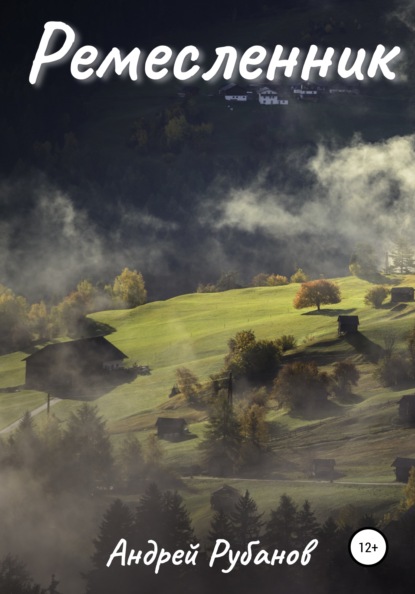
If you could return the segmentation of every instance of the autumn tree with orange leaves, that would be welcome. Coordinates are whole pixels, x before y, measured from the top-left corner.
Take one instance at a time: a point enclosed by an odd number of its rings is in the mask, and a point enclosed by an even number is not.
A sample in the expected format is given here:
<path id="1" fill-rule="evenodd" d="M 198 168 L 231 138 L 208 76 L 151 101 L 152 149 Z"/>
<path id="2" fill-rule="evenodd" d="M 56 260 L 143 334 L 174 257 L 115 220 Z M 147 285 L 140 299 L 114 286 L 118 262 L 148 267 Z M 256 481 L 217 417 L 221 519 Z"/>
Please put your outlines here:
<path id="1" fill-rule="evenodd" d="M 302 284 L 294 299 L 293 304 L 296 309 L 300 309 L 308 307 L 316 306 L 318 311 L 320 311 L 321 305 L 334 304 L 341 302 L 341 296 L 339 287 L 333 282 L 323 279 L 317 279 L 319 280 L 309 281 Z"/>

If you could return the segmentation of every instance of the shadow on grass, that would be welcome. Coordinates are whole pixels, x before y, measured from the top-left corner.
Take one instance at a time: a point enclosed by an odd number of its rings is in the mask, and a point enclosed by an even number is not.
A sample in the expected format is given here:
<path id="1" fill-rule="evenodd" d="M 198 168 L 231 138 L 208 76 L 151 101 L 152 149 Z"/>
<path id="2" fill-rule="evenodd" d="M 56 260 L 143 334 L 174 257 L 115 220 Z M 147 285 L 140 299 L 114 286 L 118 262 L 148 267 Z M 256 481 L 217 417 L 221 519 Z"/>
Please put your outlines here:
<path id="1" fill-rule="evenodd" d="M 89 402 L 97 399 L 121 385 L 132 382 L 139 375 L 136 368 L 124 369 L 115 370 L 98 375 L 92 375 L 85 377 L 73 375 L 70 383 L 66 382 L 60 385 L 43 383 L 31 388 L 48 393 L 52 397 L 56 397 L 64 400 L 66 399 Z"/>
<path id="2" fill-rule="evenodd" d="M 362 397 L 356 394 L 352 393 L 348 393 L 337 397 L 338 402 L 342 404 L 351 405 L 357 404 L 363 401 Z"/>
<path id="3" fill-rule="evenodd" d="M 187 433 L 187 434 L 176 436 L 169 437 L 167 436 L 161 436 L 160 435 L 159 440 L 166 441 L 174 443 L 183 442 L 195 439 L 199 438 L 198 437 L 198 435 L 191 433 Z"/>
<path id="4" fill-rule="evenodd" d="M 335 338 L 310 344 L 300 353 L 285 354 L 283 358 L 283 363 L 291 363 L 297 361 L 314 362 L 318 365 L 324 365 L 333 363 L 350 356 L 350 353 L 344 351 L 341 340 L 336 336 Z"/>
<path id="5" fill-rule="evenodd" d="M 355 308 L 352 308 L 348 309 L 328 309 L 314 310 L 300 314 L 304 316 L 309 316 L 309 315 L 313 316 L 318 315 L 324 316 L 333 317 L 341 315 L 348 315 L 355 311 L 357 309 Z"/>
<path id="6" fill-rule="evenodd" d="M 301 410 L 297 411 L 291 411 L 289 414 L 290 417 L 298 419 L 307 420 L 322 420 L 330 417 L 337 416 L 344 414 L 344 409 L 340 405 L 330 400 L 325 404 L 318 407 L 310 405 L 310 406 Z"/>
<path id="7" fill-rule="evenodd" d="M 369 339 L 364 335 L 359 332 L 358 333 L 345 335 L 342 339 L 349 343 L 359 354 L 363 355 L 366 359 L 372 363 L 377 363 L 384 353 L 384 349 Z"/>
<path id="8" fill-rule="evenodd" d="M 116 329 L 110 325 L 90 318 L 86 318 L 83 324 L 83 334 L 84 334 L 83 338 L 87 337 L 104 336 L 116 332 Z"/>
<path id="9" fill-rule="evenodd" d="M 21 391 L 25 389 L 25 385 L 20 385 L 16 386 L 12 386 L 8 387 L 0 388 L 0 394 L 9 393 L 16 393 Z"/>

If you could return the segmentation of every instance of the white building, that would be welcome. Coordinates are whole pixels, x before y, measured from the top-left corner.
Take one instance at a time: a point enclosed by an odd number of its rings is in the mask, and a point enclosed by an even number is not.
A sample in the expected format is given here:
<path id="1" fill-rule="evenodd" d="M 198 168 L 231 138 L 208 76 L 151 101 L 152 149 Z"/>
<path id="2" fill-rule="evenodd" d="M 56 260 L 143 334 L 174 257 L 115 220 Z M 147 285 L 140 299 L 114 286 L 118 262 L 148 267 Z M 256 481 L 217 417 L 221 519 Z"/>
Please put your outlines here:
<path id="1" fill-rule="evenodd" d="M 258 90 L 258 100 L 261 105 L 288 105 L 288 100 L 280 98 L 279 97 L 277 92 L 266 87 Z"/>

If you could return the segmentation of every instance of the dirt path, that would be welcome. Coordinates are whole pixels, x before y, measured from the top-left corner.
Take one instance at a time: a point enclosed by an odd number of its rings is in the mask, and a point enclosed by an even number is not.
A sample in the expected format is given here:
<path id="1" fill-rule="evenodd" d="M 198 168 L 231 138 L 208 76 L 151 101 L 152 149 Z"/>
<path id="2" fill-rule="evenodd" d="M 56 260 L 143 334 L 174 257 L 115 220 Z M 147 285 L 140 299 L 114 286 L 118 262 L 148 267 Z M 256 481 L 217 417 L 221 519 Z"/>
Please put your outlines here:
<path id="1" fill-rule="evenodd" d="M 7 426 L 1 430 L 0 431 L 0 435 L 12 431 L 18 427 L 22 419 L 21 418 Z M 31 411 L 30 412 L 31 417 L 33 417 L 46 410 L 47 408 L 47 403 L 44 403 L 44 404 L 36 408 Z M 57 403 L 60 402 L 60 398 L 51 398 L 50 401 L 50 406 L 52 406 Z"/>

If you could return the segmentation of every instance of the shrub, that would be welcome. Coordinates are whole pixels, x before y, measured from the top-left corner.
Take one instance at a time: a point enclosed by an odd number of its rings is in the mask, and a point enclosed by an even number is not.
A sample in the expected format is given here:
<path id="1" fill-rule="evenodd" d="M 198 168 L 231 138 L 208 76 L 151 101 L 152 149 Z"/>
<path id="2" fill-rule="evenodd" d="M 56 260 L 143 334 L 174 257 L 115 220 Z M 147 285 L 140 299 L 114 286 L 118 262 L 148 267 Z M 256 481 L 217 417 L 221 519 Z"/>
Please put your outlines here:
<path id="1" fill-rule="evenodd" d="M 277 338 L 276 343 L 276 344 L 280 349 L 283 352 L 293 349 L 297 347 L 297 342 L 294 336 L 292 335 L 282 335 L 281 337 Z"/>
<path id="2" fill-rule="evenodd" d="M 278 376 L 274 383 L 273 394 L 281 406 L 286 406 L 293 411 L 305 411 L 318 408 L 327 402 L 328 394 L 329 376 L 324 372 L 319 372 L 317 365 L 313 362 L 308 363 L 299 361 L 284 366 Z"/>
<path id="3" fill-rule="evenodd" d="M 365 304 L 371 306 L 375 308 L 379 308 L 382 304 L 389 294 L 389 290 L 385 287 L 381 285 L 379 285 L 369 289 L 365 295 L 364 300 Z"/>
<path id="4" fill-rule="evenodd" d="M 225 358 L 225 371 L 232 372 L 235 379 L 243 378 L 255 385 L 259 384 L 263 385 L 273 380 L 278 371 L 280 362 L 280 351 L 275 342 L 264 340 L 256 340 L 255 333 L 251 330 L 245 330 L 237 333 L 234 338 L 230 339 L 228 342 L 229 351 Z"/>
<path id="5" fill-rule="evenodd" d="M 398 386 L 409 379 L 409 370 L 407 362 L 400 354 L 393 354 L 392 355 L 381 358 L 374 373 L 374 377 L 384 386 Z"/>
<path id="6" fill-rule="evenodd" d="M 281 286 L 289 284 L 288 277 L 277 274 L 272 274 L 267 277 L 267 285 L 270 286 Z"/>
<path id="7" fill-rule="evenodd" d="M 268 286 L 268 282 L 269 275 L 266 273 L 259 273 L 253 277 L 251 281 L 251 285 L 255 287 L 264 286 Z"/>
<path id="8" fill-rule="evenodd" d="M 349 394 L 351 391 L 351 387 L 357 385 L 360 375 L 360 373 L 357 368 L 353 363 L 346 361 L 335 363 L 333 376 L 334 388 L 334 392 L 339 396 L 343 396 Z"/>
<path id="9" fill-rule="evenodd" d="M 292 283 L 303 283 L 308 281 L 309 279 L 308 277 L 301 268 L 298 268 L 296 272 L 291 276 L 290 281 Z"/>

